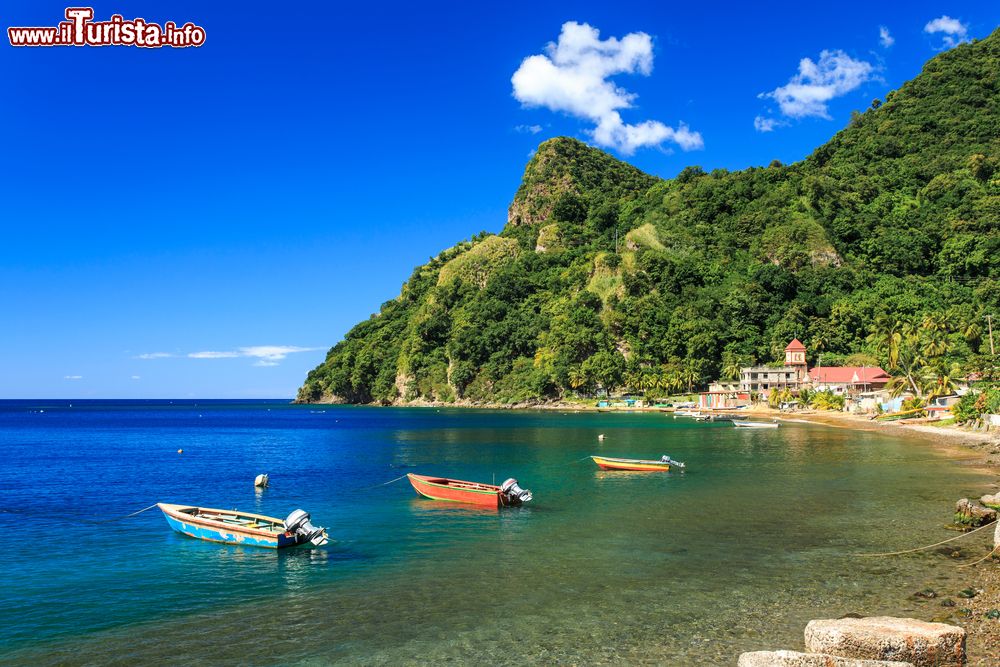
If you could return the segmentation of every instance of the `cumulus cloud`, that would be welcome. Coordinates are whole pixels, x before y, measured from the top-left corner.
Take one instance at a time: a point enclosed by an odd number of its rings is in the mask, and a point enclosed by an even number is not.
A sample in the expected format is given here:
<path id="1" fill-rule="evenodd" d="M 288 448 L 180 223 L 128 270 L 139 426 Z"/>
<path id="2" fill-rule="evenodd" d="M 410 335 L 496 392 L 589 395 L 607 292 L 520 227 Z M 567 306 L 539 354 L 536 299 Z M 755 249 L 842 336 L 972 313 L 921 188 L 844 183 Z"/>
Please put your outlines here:
<path id="1" fill-rule="evenodd" d="M 827 103 L 833 99 L 847 94 L 874 77 L 875 67 L 866 61 L 853 59 L 841 50 L 823 50 L 816 62 L 807 57 L 800 61 L 797 74 L 792 77 L 787 84 L 769 92 L 760 94 L 759 98 L 770 98 L 776 100 L 783 115 L 793 118 L 816 117 L 830 119 Z"/>
<path id="2" fill-rule="evenodd" d="M 162 352 L 156 352 L 152 353 L 146 353 L 138 355 L 134 358 L 148 360 L 153 359 L 168 358 L 174 356 L 170 353 Z"/>
<path id="3" fill-rule="evenodd" d="M 541 132 L 543 128 L 539 125 L 527 125 L 522 124 L 514 127 L 515 131 L 524 133 L 537 134 Z"/>
<path id="4" fill-rule="evenodd" d="M 83 376 L 77 375 L 67 375 L 63 377 L 65 378 L 63 379 L 75 381 L 83 379 Z"/>
<path id="5" fill-rule="evenodd" d="M 758 115 L 754 120 L 754 128 L 759 132 L 765 133 L 773 131 L 775 128 L 787 125 L 787 122 L 775 118 Z"/>
<path id="6" fill-rule="evenodd" d="M 633 125 L 624 122 L 619 110 L 631 108 L 636 96 L 608 79 L 617 74 L 639 74 L 649 77 L 653 66 L 652 37 L 644 32 L 630 33 L 620 39 L 612 37 L 601 41 L 599 30 L 588 25 L 570 21 L 563 24 L 558 41 L 547 45 L 544 53 L 526 57 L 512 77 L 513 96 L 526 107 L 542 107 L 590 121 L 596 126 L 589 132 L 598 145 L 615 148 L 624 154 L 631 154 L 638 148 L 659 145 L 669 140 L 685 150 L 703 148 L 702 136 L 682 123 L 673 128 L 652 119 Z"/>
<path id="7" fill-rule="evenodd" d="M 946 49 L 951 48 L 963 42 L 969 41 L 968 34 L 968 25 L 961 22 L 960 20 L 952 18 L 947 15 L 942 16 L 932 20 L 927 23 L 924 28 L 924 32 L 931 34 L 941 33 L 943 35 L 942 40 L 942 49 Z"/>
<path id="8" fill-rule="evenodd" d="M 132 375 L 131 378 L 131 380 L 137 380 L 141 379 L 141 376 L 137 375 Z"/>
<path id="9" fill-rule="evenodd" d="M 890 47 L 894 44 L 895 40 L 891 35 L 889 29 L 885 26 L 879 26 L 879 40 L 882 46 L 886 48 Z"/>

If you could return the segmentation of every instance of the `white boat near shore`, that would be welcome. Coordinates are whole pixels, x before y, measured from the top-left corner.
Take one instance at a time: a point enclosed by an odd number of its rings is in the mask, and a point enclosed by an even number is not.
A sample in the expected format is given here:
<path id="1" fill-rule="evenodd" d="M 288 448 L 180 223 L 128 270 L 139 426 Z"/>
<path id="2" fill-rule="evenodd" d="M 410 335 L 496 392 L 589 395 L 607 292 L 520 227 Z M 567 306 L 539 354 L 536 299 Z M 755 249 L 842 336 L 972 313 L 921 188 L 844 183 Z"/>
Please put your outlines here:
<path id="1" fill-rule="evenodd" d="M 775 422 L 741 421 L 733 421 L 734 427 L 745 428 L 778 428 L 779 424 Z"/>

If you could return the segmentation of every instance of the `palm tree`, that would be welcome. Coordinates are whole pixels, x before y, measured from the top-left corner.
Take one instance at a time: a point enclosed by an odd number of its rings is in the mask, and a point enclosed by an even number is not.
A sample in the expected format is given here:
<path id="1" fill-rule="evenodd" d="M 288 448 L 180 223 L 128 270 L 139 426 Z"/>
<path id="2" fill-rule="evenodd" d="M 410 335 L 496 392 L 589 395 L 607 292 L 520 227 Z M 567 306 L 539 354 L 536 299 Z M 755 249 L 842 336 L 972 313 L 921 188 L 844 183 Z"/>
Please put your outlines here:
<path id="1" fill-rule="evenodd" d="M 665 392 L 669 392 L 672 386 L 670 379 L 666 371 L 665 367 L 661 367 L 654 375 L 656 389 Z"/>
<path id="2" fill-rule="evenodd" d="M 945 313 L 938 312 L 926 313 L 921 322 L 920 327 L 924 330 L 936 334 L 944 334 L 949 333 L 951 329 L 951 325 Z"/>
<path id="3" fill-rule="evenodd" d="M 961 372 L 960 368 L 956 363 L 949 366 L 943 365 L 936 369 L 928 372 L 924 377 L 925 382 L 924 388 L 928 402 L 939 396 L 946 396 L 954 393 L 956 388 L 955 378 L 959 376 Z"/>
<path id="4" fill-rule="evenodd" d="M 679 380 L 688 387 L 688 393 L 693 393 L 693 385 L 700 382 L 700 374 L 696 360 L 688 359 L 679 371 Z"/>
<path id="5" fill-rule="evenodd" d="M 884 353 L 888 361 L 887 367 L 890 371 L 898 366 L 900 346 L 903 338 L 903 325 L 899 320 L 891 318 L 883 314 L 876 317 L 873 323 L 872 333 L 866 339 L 873 344 L 880 353 Z"/>
<path id="6" fill-rule="evenodd" d="M 899 395 L 905 388 L 909 388 L 918 397 L 922 396 L 922 391 L 915 380 L 923 375 L 926 365 L 926 360 L 921 355 L 918 347 L 919 341 L 915 336 L 908 336 L 900 349 L 897 366 L 893 370 L 894 379 L 899 378 L 899 383 L 890 382 L 887 386 L 891 391 L 895 391 L 894 395 Z"/>
<path id="7" fill-rule="evenodd" d="M 575 390 L 579 390 L 589 384 L 589 380 L 580 367 L 577 366 L 570 369 L 568 376 L 570 387 Z"/>
<path id="8" fill-rule="evenodd" d="M 929 358 L 935 358 L 943 356 L 950 348 L 947 339 L 942 336 L 940 332 L 936 332 L 925 340 L 922 349 L 923 354 Z"/>
<path id="9" fill-rule="evenodd" d="M 959 323 L 958 328 L 965 339 L 974 350 L 978 350 L 979 344 L 982 339 L 983 330 L 981 324 L 983 317 L 983 311 L 981 307 L 972 315 L 971 319 L 966 320 L 956 313 L 956 319 Z"/>
<path id="10" fill-rule="evenodd" d="M 722 368 L 722 374 L 725 379 L 735 380 L 740 378 L 742 368 L 747 365 L 742 358 L 732 357 L 726 361 Z"/>

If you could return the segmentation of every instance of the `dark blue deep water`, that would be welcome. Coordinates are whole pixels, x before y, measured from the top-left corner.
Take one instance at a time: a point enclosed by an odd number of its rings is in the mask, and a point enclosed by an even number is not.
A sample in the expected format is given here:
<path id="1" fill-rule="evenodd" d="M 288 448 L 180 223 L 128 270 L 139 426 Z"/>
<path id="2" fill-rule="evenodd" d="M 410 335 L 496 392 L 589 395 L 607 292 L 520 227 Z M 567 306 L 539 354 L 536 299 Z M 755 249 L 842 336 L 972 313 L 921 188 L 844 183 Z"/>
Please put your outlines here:
<path id="1" fill-rule="evenodd" d="M 894 436 L 795 424 L 755 433 L 663 415 L 293 406 L 284 401 L 1 401 L 0 406 L 0 528 L 4 536 L 0 557 L 0 662 L 15 664 L 420 664 L 581 663 L 733 664 L 740 650 L 799 646 L 807 619 L 849 613 L 899 612 L 912 592 L 942 577 L 933 556 L 860 561 L 850 553 L 904 548 L 940 539 L 953 501 L 963 495 L 979 495 L 981 475 L 946 461 L 949 454 Z M 334 537 L 328 548 L 274 551 L 201 542 L 171 532 L 158 510 L 101 524 L 159 501 L 234 508 L 282 517 L 301 506 Z M 406 481 L 371 487 L 413 471 L 487 482 L 513 476 L 536 494 L 526 508 L 489 512 L 418 499 Z M 592 453 L 644 457 L 667 454 L 689 463 L 686 474 L 606 473 L 580 458 Z M 251 482 L 258 473 L 271 473 L 271 489 L 257 493 Z"/>

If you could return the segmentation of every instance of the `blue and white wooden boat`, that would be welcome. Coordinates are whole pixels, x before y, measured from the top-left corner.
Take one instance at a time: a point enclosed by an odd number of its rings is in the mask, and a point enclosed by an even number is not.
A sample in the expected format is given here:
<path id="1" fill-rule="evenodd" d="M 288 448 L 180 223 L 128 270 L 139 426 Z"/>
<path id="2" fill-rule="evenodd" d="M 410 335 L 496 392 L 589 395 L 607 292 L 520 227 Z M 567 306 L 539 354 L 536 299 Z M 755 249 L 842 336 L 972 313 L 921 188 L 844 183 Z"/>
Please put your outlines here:
<path id="1" fill-rule="evenodd" d="M 283 521 L 279 519 L 262 515 L 235 511 L 165 503 L 157 503 L 168 524 L 177 532 L 200 539 L 231 544 L 279 549 L 309 543 L 320 547 L 328 542 L 326 530 L 311 525 L 309 514 L 298 508 Z"/>

